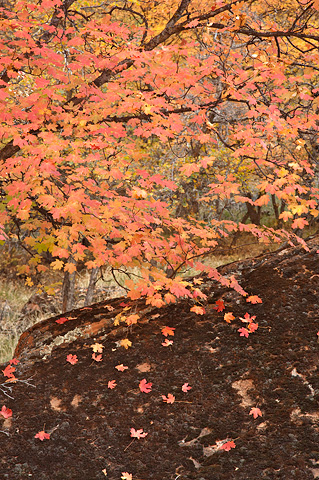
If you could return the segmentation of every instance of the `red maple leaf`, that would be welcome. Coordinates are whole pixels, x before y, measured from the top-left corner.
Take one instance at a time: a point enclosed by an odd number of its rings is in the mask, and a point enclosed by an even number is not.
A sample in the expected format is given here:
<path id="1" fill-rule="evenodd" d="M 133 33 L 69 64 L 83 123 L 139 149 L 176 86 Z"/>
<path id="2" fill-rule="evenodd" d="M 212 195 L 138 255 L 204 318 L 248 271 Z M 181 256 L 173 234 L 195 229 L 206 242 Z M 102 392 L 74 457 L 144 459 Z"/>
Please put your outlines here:
<path id="1" fill-rule="evenodd" d="M 4 418 L 8 418 L 12 416 L 12 410 L 8 408 L 4 405 L 3 405 L 1 410 L 0 411 L 0 416 L 1 414 Z"/>
<path id="2" fill-rule="evenodd" d="M 223 300 L 217 300 L 215 303 L 214 309 L 217 310 L 217 313 L 222 312 L 225 308 L 225 306 Z"/>
<path id="3" fill-rule="evenodd" d="M 70 363 L 72 365 L 76 364 L 78 361 L 78 359 L 76 355 L 68 354 L 66 358 L 66 361 Z"/>
<path id="4" fill-rule="evenodd" d="M 9 361 L 10 365 L 14 364 L 12 365 L 17 365 L 19 362 L 19 360 L 15 358 L 14 358 L 12 359 Z"/>
<path id="5" fill-rule="evenodd" d="M 231 449 L 236 447 L 235 443 L 233 441 L 229 441 L 225 443 L 220 447 L 221 450 L 230 451 Z"/>
<path id="6" fill-rule="evenodd" d="M 60 324 L 64 324 L 66 322 L 70 320 L 71 319 L 64 317 L 62 317 L 58 319 L 57 318 L 56 323 Z"/>
<path id="7" fill-rule="evenodd" d="M 238 332 L 240 332 L 240 336 L 244 336 L 244 337 L 248 338 L 249 334 L 249 332 L 246 328 L 242 327 L 239 330 L 238 328 Z"/>
<path id="8" fill-rule="evenodd" d="M 152 390 L 152 383 L 147 383 L 147 381 L 148 380 L 144 379 L 140 381 L 139 386 L 141 392 L 148 393 Z"/>
<path id="9" fill-rule="evenodd" d="M 39 438 L 42 441 L 44 441 L 44 439 L 50 439 L 50 434 L 45 432 L 46 431 L 39 431 L 35 436 L 35 438 Z"/>

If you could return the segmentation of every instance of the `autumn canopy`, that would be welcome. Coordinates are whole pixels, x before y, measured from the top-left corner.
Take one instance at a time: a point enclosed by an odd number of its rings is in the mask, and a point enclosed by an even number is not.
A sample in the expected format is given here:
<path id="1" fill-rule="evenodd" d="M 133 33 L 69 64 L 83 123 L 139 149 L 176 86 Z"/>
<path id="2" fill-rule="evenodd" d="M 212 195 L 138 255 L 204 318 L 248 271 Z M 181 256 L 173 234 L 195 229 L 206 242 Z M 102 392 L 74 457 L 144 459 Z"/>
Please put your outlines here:
<path id="1" fill-rule="evenodd" d="M 23 246 L 30 259 L 22 271 L 30 283 L 36 274 L 45 274 L 48 269 L 62 270 L 68 280 L 80 266 L 95 272 L 104 265 L 115 273 L 127 271 L 126 287 L 131 298 L 147 295 L 149 303 L 159 306 L 186 295 L 199 301 L 203 296 L 201 290 L 182 280 L 182 272 L 189 266 L 223 281 L 215 270 L 204 265 L 203 258 L 214 251 L 227 236 L 238 231 L 248 231 L 262 241 L 285 239 L 312 223 L 317 216 L 319 194 L 317 177 L 319 102 L 319 1 L 245 0 L 238 2 L 215 0 L 108 1 L 90 0 L 22 0 L 1 2 L 0 55 L 0 220 L 2 241 L 13 240 Z M 274 223 L 265 227 L 260 216 L 261 208 L 272 212 Z M 240 290 L 234 281 L 227 279 L 230 285 Z"/>

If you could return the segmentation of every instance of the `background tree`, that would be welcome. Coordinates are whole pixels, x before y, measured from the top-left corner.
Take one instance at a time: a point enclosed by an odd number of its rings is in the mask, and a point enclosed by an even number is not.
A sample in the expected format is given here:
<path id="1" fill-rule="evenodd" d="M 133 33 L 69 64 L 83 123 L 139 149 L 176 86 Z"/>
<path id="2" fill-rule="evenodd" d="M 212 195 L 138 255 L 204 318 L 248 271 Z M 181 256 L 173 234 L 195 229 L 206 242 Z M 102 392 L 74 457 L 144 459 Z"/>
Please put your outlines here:
<path id="1" fill-rule="evenodd" d="M 235 282 L 220 278 L 215 270 L 204 265 L 200 259 L 216 249 L 223 238 L 236 231 L 248 231 L 262 241 L 290 239 L 291 233 L 261 225 L 260 207 L 274 208 L 278 221 L 287 222 L 297 232 L 318 215 L 317 154 L 318 109 L 318 6 L 316 2 L 280 1 L 202 2 L 191 0 L 169 1 L 96 2 L 45 0 L 38 2 L 22 0 L 1 8 L 0 100 L 2 107 L 0 130 L 0 184 L 2 239 L 15 238 L 28 252 L 31 260 L 22 268 L 30 283 L 35 272 L 45 273 L 49 268 L 64 271 L 64 310 L 71 308 L 74 273 L 83 264 L 92 271 L 92 285 L 98 268 L 107 264 L 115 275 L 120 270 L 128 274 L 126 286 L 132 299 L 146 294 L 150 303 L 160 306 L 184 294 L 196 299 L 205 298 L 199 289 L 182 280 L 180 273 L 187 267 L 205 270 L 212 276 L 241 290 Z M 203 191 L 186 213 L 176 202 L 188 185 Z M 223 216 L 229 203 L 245 207 L 252 223 L 248 224 Z M 210 216 L 199 216 L 199 204 L 215 208 Z M 160 151 L 165 162 L 156 161 L 155 150 Z M 148 142 L 155 142 L 156 148 L 148 148 Z"/>

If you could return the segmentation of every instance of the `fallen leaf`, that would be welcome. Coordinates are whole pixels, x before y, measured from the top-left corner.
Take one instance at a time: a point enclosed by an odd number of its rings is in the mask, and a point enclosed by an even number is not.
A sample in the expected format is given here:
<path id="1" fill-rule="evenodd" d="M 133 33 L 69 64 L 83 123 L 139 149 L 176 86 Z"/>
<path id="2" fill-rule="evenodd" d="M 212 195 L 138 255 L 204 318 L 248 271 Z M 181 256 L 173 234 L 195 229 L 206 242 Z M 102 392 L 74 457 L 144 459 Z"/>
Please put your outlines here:
<path id="1" fill-rule="evenodd" d="M 110 389 L 114 389 L 117 385 L 115 380 L 111 380 L 113 381 L 109 381 L 108 384 L 108 388 Z"/>
<path id="2" fill-rule="evenodd" d="M 44 441 L 44 439 L 50 439 L 50 434 L 49 434 L 44 431 L 42 431 L 38 432 L 35 436 L 35 438 L 39 438 L 42 441 Z"/>
<path id="3" fill-rule="evenodd" d="M 172 404 L 175 402 L 175 396 L 173 396 L 173 395 L 169 393 L 167 396 L 167 397 L 164 395 L 162 395 L 162 398 L 164 402 Z"/>
<path id="4" fill-rule="evenodd" d="M 132 428 L 131 428 L 130 433 L 131 437 L 140 439 L 141 438 L 145 438 L 148 434 L 149 433 L 143 432 L 143 429 L 134 430 L 136 429 Z"/>
<path id="5" fill-rule="evenodd" d="M 262 413 L 260 409 L 256 407 L 253 407 L 250 411 L 249 415 L 253 415 L 253 416 L 255 420 L 258 416 L 262 416 Z"/>
<path id="6" fill-rule="evenodd" d="M 166 337 L 169 335 L 174 336 L 174 332 L 175 328 L 170 327 L 166 326 L 161 329 L 161 333 Z"/>
<path id="7" fill-rule="evenodd" d="M 121 480 L 132 480 L 133 478 L 132 474 L 130 474 L 127 472 L 122 472 Z"/>
<path id="8" fill-rule="evenodd" d="M 72 365 L 76 364 L 78 361 L 78 359 L 76 355 L 68 354 L 66 358 L 66 361 L 70 363 Z"/>
<path id="9" fill-rule="evenodd" d="M 232 312 L 228 312 L 224 314 L 224 319 L 227 323 L 231 323 L 231 321 L 235 319 L 235 317 Z"/>
<path id="10" fill-rule="evenodd" d="M 261 298 L 256 295 L 252 295 L 254 296 L 250 296 L 246 299 L 247 300 L 245 301 L 253 304 L 262 303 L 262 302 Z"/>
<path id="11" fill-rule="evenodd" d="M 255 332 L 258 328 L 258 323 L 251 322 L 251 324 L 250 322 L 248 326 L 250 333 L 251 333 Z"/>
<path id="12" fill-rule="evenodd" d="M 106 305 L 103 307 L 109 310 L 109 311 L 113 311 L 114 309 L 114 307 L 110 305 Z"/>
<path id="13" fill-rule="evenodd" d="M 193 387 L 189 386 L 189 385 L 188 383 L 184 383 L 182 387 L 182 391 L 186 393 L 188 393 L 186 392 L 192 388 Z"/>
<path id="14" fill-rule="evenodd" d="M 92 343 L 91 347 L 93 350 L 93 352 L 98 353 L 103 353 L 103 348 L 105 347 L 101 344 L 97 343 L 93 344 Z"/>
<path id="15" fill-rule="evenodd" d="M 117 370 L 122 372 L 126 370 L 127 368 L 128 370 L 128 367 L 123 365 L 124 364 L 121 364 L 114 367 L 117 369 Z"/>
<path id="16" fill-rule="evenodd" d="M 129 339 L 125 338 L 127 339 L 123 339 L 120 341 L 120 345 L 124 347 L 125 349 L 129 349 L 127 348 L 131 347 L 132 343 Z"/>
<path id="17" fill-rule="evenodd" d="M 242 327 L 243 328 L 238 329 L 238 332 L 240 332 L 240 336 L 242 336 L 248 338 L 249 336 L 249 332 L 246 328 Z"/>
<path id="18" fill-rule="evenodd" d="M 246 312 L 244 316 L 245 317 L 239 317 L 242 322 L 247 323 L 253 322 L 256 318 L 256 316 L 251 316 Z"/>
<path id="19" fill-rule="evenodd" d="M 125 320 L 127 325 L 129 326 L 137 323 L 137 322 L 140 317 L 138 314 L 131 314 L 133 315 L 129 315 Z"/>
<path id="20" fill-rule="evenodd" d="M 229 441 L 225 443 L 220 447 L 221 450 L 230 451 L 231 449 L 236 447 L 235 443 L 233 441 Z"/>
<path id="21" fill-rule="evenodd" d="M 11 366 L 13 364 L 16 365 L 19 363 L 19 360 L 15 358 L 11 359 L 9 362 Z"/>
<path id="22" fill-rule="evenodd" d="M 206 313 L 204 308 L 199 306 L 193 306 L 190 310 L 190 311 L 195 313 L 199 315 L 204 315 Z"/>
<path id="23" fill-rule="evenodd" d="M 0 415 L 4 417 L 5 418 L 13 417 L 12 416 L 12 410 L 8 408 L 4 405 L 3 405 L 1 410 L 0 411 Z"/>
<path id="24" fill-rule="evenodd" d="M 139 372 L 147 372 L 151 370 L 151 365 L 149 363 L 145 362 L 145 363 L 140 364 L 135 367 Z"/>
<path id="25" fill-rule="evenodd" d="M 174 342 L 172 340 L 168 340 L 167 337 L 163 343 L 162 341 L 162 346 L 167 347 L 173 345 Z"/>
<path id="26" fill-rule="evenodd" d="M 225 305 L 223 301 L 224 300 L 217 300 L 215 303 L 215 307 L 214 305 L 213 309 L 217 310 L 217 313 L 221 312 L 225 309 Z"/>
<path id="27" fill-rule="evenodd" d="M 144 379 L 140 381 L 139 386 L 141 392 L 145 393 L 149 393 L 152 389 L 152 383 L 147 383 L 147 381 L 148 380 Z"/>
<path id="28" fill-rule="evenodd" d="M 98 362 L 102 361 L 102 356 L 101 354 L 97 355 L 94 353 L 92 355 L 92 359 Z"/>
<path id="29" fill-rule="evenodd" d="M 14 374 L 12 373 L 16 371 L 15 367 L 11 367 L 13 366 L 9 364 L 10 365 L 6 365 L 8 366 L 3 370 L 2 371 L 4 375 L 5 376 L 9 378 L 15 378 Z"/>
<path id="30" fill-rule="evenodd" d="M 71 319 L 64 317 L 62 317 L 58 319 L 57 318 L 56 323 L 60 324 L 64 324 L 66 322 L 70 320 Z"/>

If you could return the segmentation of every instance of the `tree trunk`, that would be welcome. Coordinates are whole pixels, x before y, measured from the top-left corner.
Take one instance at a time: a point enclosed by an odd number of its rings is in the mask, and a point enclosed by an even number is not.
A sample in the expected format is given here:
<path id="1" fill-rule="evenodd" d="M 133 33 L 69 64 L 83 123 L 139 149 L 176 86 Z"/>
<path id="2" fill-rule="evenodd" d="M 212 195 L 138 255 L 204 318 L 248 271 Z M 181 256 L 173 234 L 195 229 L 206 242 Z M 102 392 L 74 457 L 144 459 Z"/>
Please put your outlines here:
<path id="1" fill-rule="evenodd" d="M 74 302 L 75 284 L 75 278 L 76 272 L 70 273 L 65 271 L 62 289 L 62 313 L 72 310 Z"/>
<path id="2" fill-rule="evenodd" d="M 85 306 L 89 305 L 93 303 L 93 299 L 95 287 L 97 279 L 99 268 L 94 268 L 91 270 L 89 284 L 87 290 L 84 304 Z"/>

